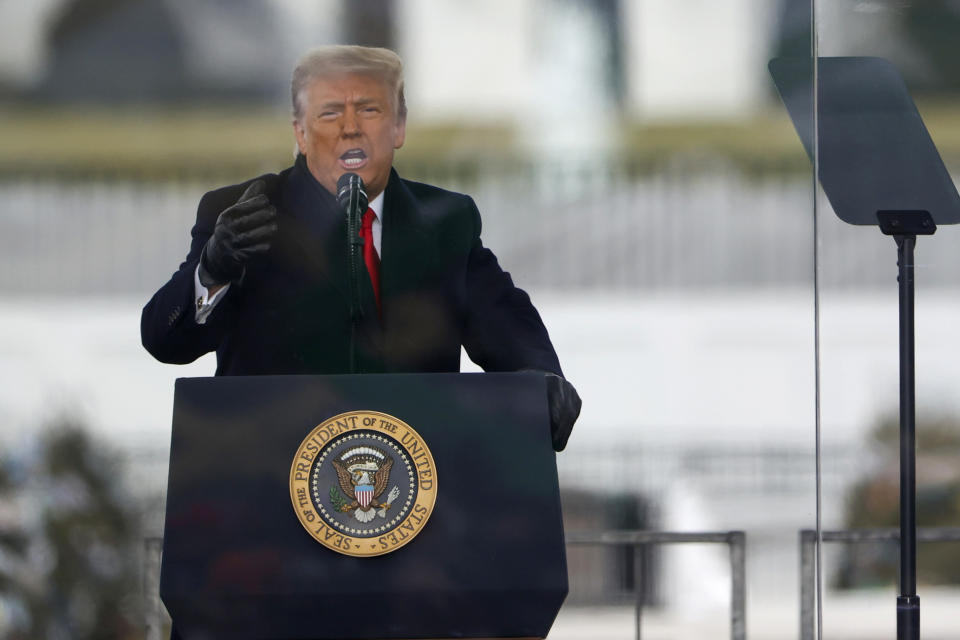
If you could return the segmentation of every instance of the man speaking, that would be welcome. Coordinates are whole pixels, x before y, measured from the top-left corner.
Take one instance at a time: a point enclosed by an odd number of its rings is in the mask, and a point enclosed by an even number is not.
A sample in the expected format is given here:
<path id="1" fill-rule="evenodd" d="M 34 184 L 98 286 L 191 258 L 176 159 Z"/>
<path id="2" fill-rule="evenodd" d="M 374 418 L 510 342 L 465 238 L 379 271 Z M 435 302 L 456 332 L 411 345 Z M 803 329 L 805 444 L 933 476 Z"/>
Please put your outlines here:
<path id="1" fill-rule="evenodd" d="M 313 49 L 299 61 L 292 78 L 293 125 L 298 151 L 294 165 L 284 171 L 206 193 L 200 201 L 190 251 L 176 273 L 149 301 L 142 312 L 141 333 L 144 347 L 161 362 L 187 363 L 215 349 L 218 375 L 458 372 L 462 345 L 471 359 L 487 371 L 539 370 L 547 375 L 554 449 L 562 450 L 581 406 L 576 392 L 564 378 L 546 329 L 526 293 L 515 285 L 480 239 L 481 217 L 471 197 L 400 178 L 392 167 L 394 152 L 404 144 L 406 116 L 401 59 L 387 49 L 337 45 Z M 357 216 L 356 235 L 344 210 L 365 198 L 369 203 Z"/>

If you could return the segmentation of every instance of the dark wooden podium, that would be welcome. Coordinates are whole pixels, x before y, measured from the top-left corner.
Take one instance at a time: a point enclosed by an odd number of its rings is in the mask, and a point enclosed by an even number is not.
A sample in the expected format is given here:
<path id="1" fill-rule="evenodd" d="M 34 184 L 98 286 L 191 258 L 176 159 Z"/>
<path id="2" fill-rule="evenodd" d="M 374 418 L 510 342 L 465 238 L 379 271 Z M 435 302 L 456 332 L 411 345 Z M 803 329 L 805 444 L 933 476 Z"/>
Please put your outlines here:
<path id="1" fill-rule="evenodd" d="M 546 636 L 567 593 L 567 573 L 555 457 L 551 444 L 544 378 L 537 373 L 329 376 L 266 376 L 178 379 L 176 386 L 160 594 L 182 639 L 538 638 Z M 318 542 L 301 522 L 291 497 L 296 457 L 313 430 L 332 417 L 358 411 L 382 412 L 413 428 L 432 454 L 436 486 L 432 513 L 413 538 L 384 556 L 356 557 L 339 553 Z M 318 465 L 312 477 L 321 512 L 335 511 L 324 493 L 337 494 L 336 484 L 323 478 Z M 420 467 L 408 462 L 409 483 L 420 482 Z M 392 513 L 404 508 L 400 496 Z"/>

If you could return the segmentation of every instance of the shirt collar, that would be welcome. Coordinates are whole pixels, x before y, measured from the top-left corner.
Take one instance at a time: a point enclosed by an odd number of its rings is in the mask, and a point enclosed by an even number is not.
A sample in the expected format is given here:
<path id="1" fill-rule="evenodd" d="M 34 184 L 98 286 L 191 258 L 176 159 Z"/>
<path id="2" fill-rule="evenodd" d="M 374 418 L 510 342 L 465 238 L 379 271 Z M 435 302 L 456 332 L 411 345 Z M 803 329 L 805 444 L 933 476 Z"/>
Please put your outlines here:
<path id="1" fill-rule="evenodd" d="M 377 219 L 382 223 L 383 219 L 383 211 L 384 197 L 385 191 L 379 194 L 378 196 L 368 203 L 368 207 L 372 209 L 375 214 Z"/>

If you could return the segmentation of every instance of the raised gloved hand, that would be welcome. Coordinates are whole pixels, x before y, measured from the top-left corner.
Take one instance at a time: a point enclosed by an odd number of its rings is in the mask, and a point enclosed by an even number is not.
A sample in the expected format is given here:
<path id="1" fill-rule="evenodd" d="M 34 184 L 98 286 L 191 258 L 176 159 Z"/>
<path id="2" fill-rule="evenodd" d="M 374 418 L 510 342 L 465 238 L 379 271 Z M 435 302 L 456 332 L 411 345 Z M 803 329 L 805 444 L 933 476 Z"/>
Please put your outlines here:
<path id="1" fill-rule="evenodd" d="M 575 422 L 580 413 L 582 402 L 574 386 L 561 376 L 548 372 L 544 372 L 547 384 L 547 400 L 550 417 L 552 444 L 555 451 L 562 451 L 565 447 Z"/>
<path id="2" fill-rule="evenodd" d="M 271 240 L 277 229 L 277 211 L 264 193 L 265 185 L 264 180 L 256 180 L 249 185 L 236 203 L 219 214 L 213 233 L 207 242 L 202 252 L 198 273 L 201 284 L 206 287 L 226 284 L 240 279 L 244 272 L 246 263 L 252 255 L 263 253 L 269 249 Z"/>

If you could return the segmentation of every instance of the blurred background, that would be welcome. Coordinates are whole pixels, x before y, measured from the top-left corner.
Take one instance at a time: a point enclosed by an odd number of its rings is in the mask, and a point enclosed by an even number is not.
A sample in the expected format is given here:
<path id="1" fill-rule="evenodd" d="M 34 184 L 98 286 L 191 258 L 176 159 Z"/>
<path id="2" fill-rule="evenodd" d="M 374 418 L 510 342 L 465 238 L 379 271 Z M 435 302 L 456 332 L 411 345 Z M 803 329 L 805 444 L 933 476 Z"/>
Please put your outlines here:
<path id="1" fill-rule="evenodd" d="M 210 356 L 184 367 L 158 364 L 139 345 L 139 309 L 184 259 L 199 196 L 213 188 L 286 167 L 293 161 L 288 79 L 296 58 L 311 45 L 339 42 L 392 47 L 405 59 L 409 113 L 407 140 L 395 163 L 402 176 L 474 195 L 484 219 L 484 240 L 538 306 L 585 407 L 567 450 L 558 456 L 567 534 L 636 529 L 672 532 L 745 531 L 747 571 L 746 630 L 750 638 L 798 638 L 800 607 L 800 530 L 815 527 L 817 369 L 819 365 L 824 529 L 889 527 L 897 524 L 897 297 L 895 244 L 876 229 L 850 227 L 836 220 L 770 80 L 766 63 L 779 54 L 810 58 L 813 34 L 821 55 L 880 55 L 900 68 L 950 172 L 960 173 L 960 4 L 952 0 L 872 0 L 818 3 L 814 25 L 810 0 L 484 0 L 0 0 L 0 579 L 0 638 L 143 638 L 152 582 L 150 542 L 161 537 L 174 378 L 213 374 Z M 730 627 L 730 562 L 724 545 L 671 544 L 642 547 L 569 546 L 571 593 L 550 638 L 633 638 L 635 598 L 644 603 L 644 638 L 726 637 Z M 960 416 L 956 230 L 947 227 L 917 243 L 917 306 L 920 526 L 960 525 Z M 889 637 L 895 627 L 896 545 L 825 545 L 824 635 L 839 638 Z M 956 637 L 960 551 L 955 544 L 920 545 L 925 638 Z M 815 358 L 815 300 L 819 301 L 820 359 Z"/>

